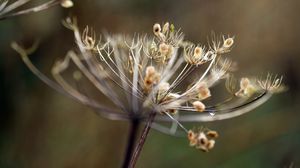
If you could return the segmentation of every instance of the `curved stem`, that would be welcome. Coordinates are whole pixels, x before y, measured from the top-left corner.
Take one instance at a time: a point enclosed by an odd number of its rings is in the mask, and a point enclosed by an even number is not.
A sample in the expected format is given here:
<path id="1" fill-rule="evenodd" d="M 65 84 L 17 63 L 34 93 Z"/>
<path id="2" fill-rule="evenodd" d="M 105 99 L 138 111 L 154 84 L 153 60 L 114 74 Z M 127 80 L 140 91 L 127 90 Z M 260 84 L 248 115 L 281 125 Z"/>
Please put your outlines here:
<path id="1" fill-rule="evenodd" d="M 136 164 L 136 163 L 141 151 L 146 139 L 151 127 L 151 125 L 153 122 L 156 115 L 155 111 L 154 113 L 153 111 L 149 116 L 146 124 L 142 132 L 142 134 L 134 151 L 133 155 L 132 155 L 130 163 L 129 168 L 134 168 Z"/>
<path id="2" fill-rule="evenodd" d="M 129 135 L 128 138 L 126 150 L 125 157 L 123 163 L 122 168 L 128 168 L 130 162 L 131 156 L 132 158 L 134 146 L 138 132 L 138 130 L 140 122 L 139 120 L 133 119 L 132 121 L 131 119 L 130 125 L 130 129 L 128 135 Z"/>
<path id="3" fill-rule="evenodd" d="M 27 1 L 20 3 L 17 1 L 12 8 L 12 5 L 11 8 L 8 8 L 8 10 L 5 10 L 0 13 L 0 20 L 2 20 L 6 19 L 10 17 L 17 16 L 25 14 L 33 13 L 41 11 L 57 5 L 60 4 L 60 0 L 52 0 L 38 6 L 23 10 L 11 13 L 12 14 L 5 14 L 9 12 L 10 12 L 16 8 L 28 2 L 29 1 Z"/>

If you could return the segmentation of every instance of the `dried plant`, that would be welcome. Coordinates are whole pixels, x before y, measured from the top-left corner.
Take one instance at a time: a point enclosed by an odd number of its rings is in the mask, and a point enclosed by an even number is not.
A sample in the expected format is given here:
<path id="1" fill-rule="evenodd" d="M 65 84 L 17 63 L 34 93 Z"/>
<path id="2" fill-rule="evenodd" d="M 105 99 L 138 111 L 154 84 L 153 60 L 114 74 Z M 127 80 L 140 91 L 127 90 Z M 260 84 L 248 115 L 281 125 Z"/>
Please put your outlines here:
<path id="1" fill-rule="evenodd" d="M 0 0 L 0 20 L 2 20 L 11 17 L 21 15 L 37 12 L 47 9 L 53 6 L 60 5 L 65 8 L 68 8 L 73 6 L 73 2 L 70 0 L 50 0 L 40 5 L 25 9 L 19 10 L 16 9 L 19 8 L 24 5 L 32 1 L 33 0 L 18 0 L 11 3 L 10 4 L 9 0 Z"/>
<path id="2" fill-rule="evenodd" d="M 104 33 L 99 39 L 96 34 L 91 28 L 87 27 L 80 33 L 76 19 L 67 18 L 63 23 L 68 28 L 73 31 L 78 49 L 69 51 L 64 59 L 56 62 L 52 69 L 52 73 L 55 81 L 48 78 L 33 65 L 28 56 L 31 53 L 15 43 L 11 46 L 21 55 L 23 60 L 30 70 L 48 85 L 62 93 L 69 96 L 82 103 L 96 109 L 97 113 L 107 118 L 115 120 L 128 120 L 131 124 L 129 140 L 126 157 L 122 167 L 134 167 L 149 131 L 150 127 L 167 134 L 187 137 L 190 146 L 207 152 L 215 146 L 215 139 L 219 136 L 217 132 L 204 127 L 189 129 L 183 125 L 187 122 L 193 122 L 198 123 L 232 118 L 247 113 L 268 100 L 273 94 L 283 89 L 281 83 L 282 77 L 268 75 L 266 79 L 260 79 L 242 78 L 237 88 L 237 81 L 231 73 L 236 69 L 234 65 L 225 55 L 233 48 L 234 38 L 229 36 L 223 36 L 219 38 L 214 38 L 207 47 L 185 40 L 183 33 L 172 24 L 166 23 L 162 25 L 154 23 L 153 30 L 153 36 L 141 35 L 137 34 L 132 37 Z M 228 98 L 213 104 L 208 104 L 207 99 L 213 100 L 218 97 L 210 90 L 221 81 L 225 81 L 225 85 L 229 94 Z M 113 106 L 106 106 L 92 96 L 84 90 L 83 80 L 89 81 L 99 93 L 112 102 Z M 134 144 L 138 127 L 141 122 L 146 123 L 135 148 Z M 75 64 L 76 69 L 73 74 L 73 81 L 70 81 L 70 71 Z"/>

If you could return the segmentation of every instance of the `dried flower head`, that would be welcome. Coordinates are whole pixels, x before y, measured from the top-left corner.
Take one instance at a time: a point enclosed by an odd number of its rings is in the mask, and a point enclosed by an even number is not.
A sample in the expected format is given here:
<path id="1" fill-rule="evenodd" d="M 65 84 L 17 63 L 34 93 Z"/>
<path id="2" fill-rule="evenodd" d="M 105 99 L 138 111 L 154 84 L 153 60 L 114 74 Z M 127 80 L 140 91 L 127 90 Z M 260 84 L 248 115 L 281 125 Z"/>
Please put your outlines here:
<path id="1" fill-rule="evenodd" d="M 65 58 L 54 65 L 51 71 L 56 82 L 51 80 L 40 72 L 30 61 L 25 50 L 15 43 L 11 44 L 13 48 L 19 52 L 27 66 L 39 77 L 53 88 L 79 101 L 96 109 L 99 114 L 111 119 L 124 120 L 138 119 L 143 121 L 154 113 L 155 117 L 152 128 L 171 135 L 187 135 L 191 145 L 204 151 L 210 151 L 215 145 L 215 140 L 218 136 L 217 132 L 205 129 L 195 130 L 188 130 L 182 123 L 187 122 L 202 122 L 227 119 L 241 115 L 250 111 L 268 100 L 272 94 L 281 89 L 282 78 L 268 76 L 266 80 L 258 80 L 246 78 L 242 78 L 240 82 L 240 89 L 236 91 L 235 84 L 231 74 L 232 62 L 220 56 L 231 51 L 234 42 L 233 37 L 223 37 L 219 40 L 212 41 L 212 45 L 207 47 L 184 40 L 183 34 L 180 30 L 176 30 L 174 25 L 167 22 L 162 26 L 156 22 L 153 27 L 153 37 L 138 35 L 131 38 L 120 35 L 103 34 L 101 40 L 96 39 L 94 31 L 88 27 L 81 32 L 77 25 L 76 19 L 67 18 L 64 22 L 65 26 L 73 31 L 79 52 L 69 51 Z M 84 80 L 89 81 L 99 93 L 107 98 L 113 103 L 112 107 L 103 104 L 99 101 L 72 84 Z M 222 80 L 226 80 L 226 87 L 229 92 L 229 98 L 215 104 L 210 104 L 205 100 L 211 96 L 211 100 L 218 95 L 212 95 L 211 89 Z M 74 82 L 65 79 L 66 73 L 72 63 L 78 68 L 73 74 Z M 203 65 L 204 72 L 198 68 Z M 170 127 L 165 124 L 166 121 L 170 123 Z"/>
<path id="2" fill-rule="evenodd" d="M 215 140 L 218 136 L 218 133 L 215 131 L 213 131 L 205 129 L 201 128 L 203 129 L 193 130 L 189 130 L 188 133 L 188 139 L 190 142 L 190 146 L 192 146 L 203 151 L 203 152 L 207 152 L 212 149 L 215 145 Z"/>
<path id="3" fill-rule="evenodd" d="M 266 79 L 265 80 L 263 79 L 257 81 L 257 82 L 261 89 L 268 90 L 270 92 L 275 93 L 284 91 L 286 88 L 282 85 L 282 81 L 283 77 L 282 76 L 278 78 L 279 77 L 275 76 L 273 77 L 272 75 L 268 74 Z"/>

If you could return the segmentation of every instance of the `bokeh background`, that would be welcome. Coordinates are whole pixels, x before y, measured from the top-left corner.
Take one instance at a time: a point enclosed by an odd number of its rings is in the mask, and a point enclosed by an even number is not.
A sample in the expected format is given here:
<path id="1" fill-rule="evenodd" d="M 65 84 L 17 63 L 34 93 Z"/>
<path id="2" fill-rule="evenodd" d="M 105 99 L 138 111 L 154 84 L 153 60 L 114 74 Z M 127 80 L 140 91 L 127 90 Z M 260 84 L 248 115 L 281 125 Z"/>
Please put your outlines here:
<path id="1" fill-rule="evenodd" d="M 56 92 L 43 83 L 27 69 L 16 52 L 11 49 L 10 44 L 14 40 L 28 46 L 36 39 L 40 39 L 41 43 L 38 49 L 31 57 L 34 63 L 44 72 L 48 75 L 55 60 L 64 56 L 68 50 L 75 46 L 72 33 L 61 25 L 61 20 L 68 16 L 76 16 L 82 29 L 86 25 L 90 25 L 99 33 L 103 30 L 113 33 L 131 34 L 136 32 L 151 33 L 153 23 L 169 21 L 182 28 L 187 38 L 193 41 L 206 44 L 207 38 L 213 33 L 235 35 L 235 47 L 228 57 L 238 62 L 237 76 L 258 76 L 265 75 L 269 72 L 276 74 L 282 74 L 285 82 L 290 89 L 286 92 L 275 96 L 265 104 L 250 113 L 233 119 L 209 123 L 196 123 L 219 131 L 221 135 L 217 142 L 215 149 L 208 153 L 203 153 L 189 147 L 186 139 L 172 137 L 152 130 L 147 140 L 137 165 L 141 168 L 195 167 L 208 168 L 269 168 L 300 167 L 300 114 L 299 110 L 300 36 L 300 0 L 195 0 L 189 1 L 171 0 L 74 0 L 75 6 L 71 9 L 63 9 L 58 6 L 38 13 L 8 19 L 0 22 L 0 107 L 1 111 L 0 122 L 0 168 L 93 168 L 100 167 L 107 168 L 120 167 L 123 158 L 128 128 L 128 123 L 120 121 L 112 121 L 99 117 L 90 109 Z"/>

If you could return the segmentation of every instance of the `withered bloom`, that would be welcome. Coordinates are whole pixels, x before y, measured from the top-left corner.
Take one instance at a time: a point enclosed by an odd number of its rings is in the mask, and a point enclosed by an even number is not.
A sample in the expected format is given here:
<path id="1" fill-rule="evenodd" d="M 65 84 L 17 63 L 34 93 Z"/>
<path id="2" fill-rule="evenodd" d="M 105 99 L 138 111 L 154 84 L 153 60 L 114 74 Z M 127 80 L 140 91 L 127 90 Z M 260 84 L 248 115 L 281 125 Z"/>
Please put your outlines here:
<path id="1" fill-rule="evenodd" d="M 133 120 L 146 121 L 153 113 L 155 117 L 150 124 L 152 128 L 171 135 L 182 135 L 189 138 L 190 145 L 205 151 L 211 150 L 215 144 L 215 140 L 218 136 L 217 132 L 206 129 L 188 130 L 183 124 L 187 122 L 203 122 L 227 119 L 247 113 L 268 100 L 276 92 L 282 90 L 281 84 L 282 78 L 273 77 L 269 74 L 266 80 L 242 78 L 240 82 L 240 87 L 235 87 L 237 82 L 232 76 L 233 69 L 232 62 L 224 56 L 231 51 L 235 38 L 223 36 L 212 41 L 210 45 L 206 47 L 202 45 L 193 43 L 184 39 L 183 33 L 175 28 L 173 24 L 166 23 L 162 26 L 156 22 L 153 27 L 153 36 L 139 35 L 132 37 L 117 35 L 102 34 L 102 38 L 98 38 L 94 31 L 87 26 L 81 33 L 77 25 L 76 19 L 67 18 L 64 22 L 65 26 L 74 32 L 75 42 L 78 48 L 77 50 L 70 50 L 64 59 L 56 62 L 52 69 L 52 73 L 55 81 L 51 80 L 39 71 L 31 62 L 28 57 L 28 53 L 14 42 L 11 46 L 19 52 L 23 60 L 32 72 L 50 86 L 86 105 L 93 107 L 102 116 L 115 120 Z M 84 80 L 90 82 L 96 91 L 112 102 L 112 106 L 105 105 L 85 92 L 83 84 L 74 86 L 74 84 Z M 225 81 L 226 86 L 229 96 L 226 100 L 212 104 L 207 103 L 207 99 L 213 99 L 217 97 L 211 90 L 221 81 Z M 72 76 L 74 80 L 70 81 L 69 70 L 75 70 L 69 67 L 77 67 Z"/>

